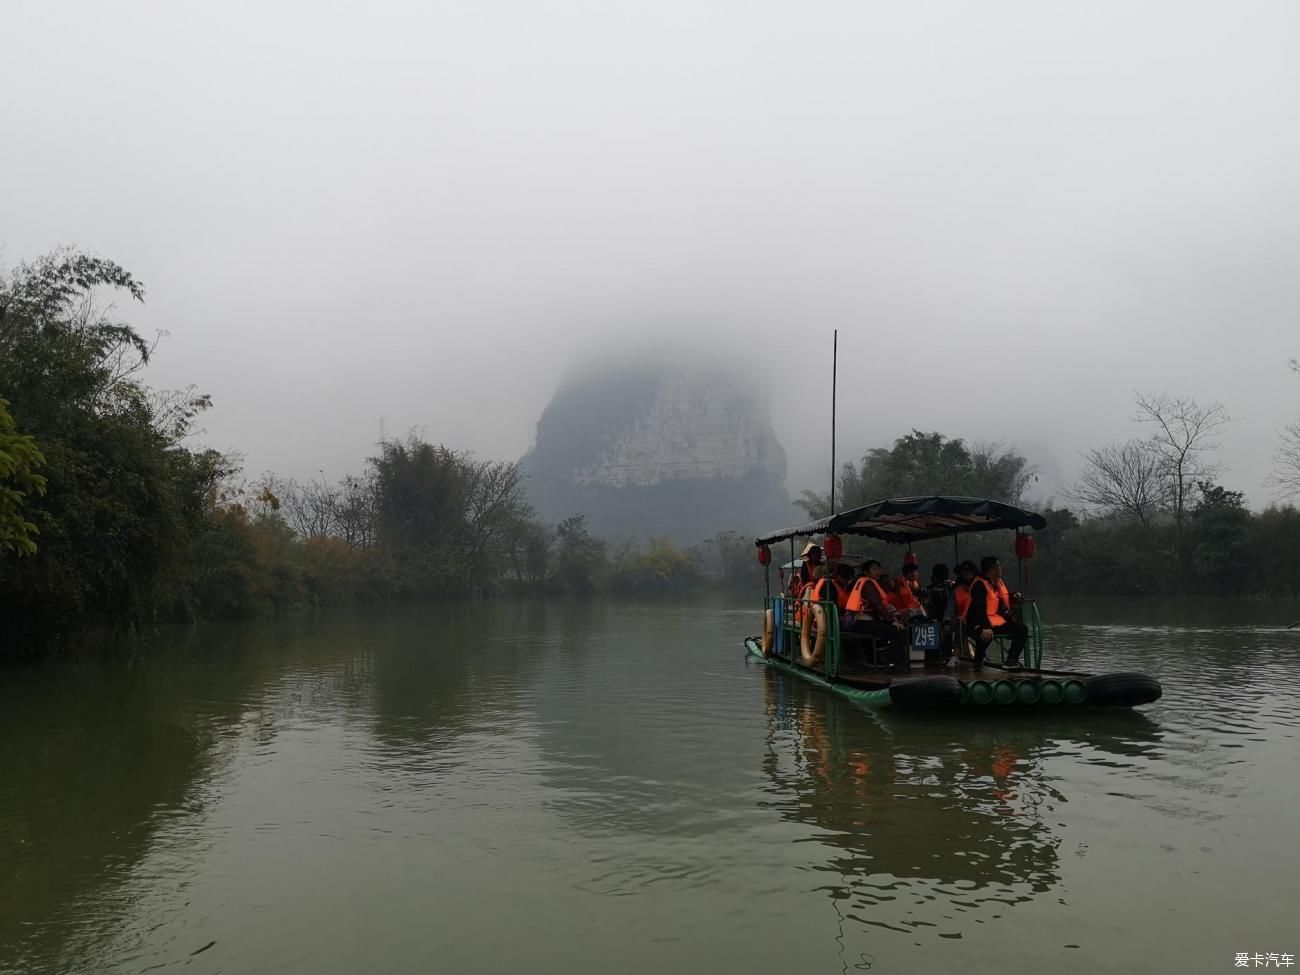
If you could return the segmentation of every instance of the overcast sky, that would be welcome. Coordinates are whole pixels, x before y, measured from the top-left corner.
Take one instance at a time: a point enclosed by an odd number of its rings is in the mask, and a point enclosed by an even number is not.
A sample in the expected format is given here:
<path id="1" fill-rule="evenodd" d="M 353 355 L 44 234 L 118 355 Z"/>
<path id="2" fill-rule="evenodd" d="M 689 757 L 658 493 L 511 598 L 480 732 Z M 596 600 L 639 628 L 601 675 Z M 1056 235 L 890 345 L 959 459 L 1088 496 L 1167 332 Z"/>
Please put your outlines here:
<path id="1" fill-rule="evenodd" d="M 1284 362 L 1300 353 L 1300 3 L 1279 2 L 723 2 L 659 0 L 396 2 L 8 2 L 0 35 L 0 259 L 7 265 L 69 243 L 122 262 L 147 284 L 148 306 L 130 314 L 141 329 L 169 331 L 149 380 L 159 386 L 195 384 L 214 395 L 205 440 L 244 452 L 249 469 L 335 477 L 357 469 L 379 435 L 422 426 L 427 437 L 501 458 L 521 455 L 564 367 L 594 347 L 682 343 L 721 362 L 741 351 L 786 371 L 774 398 L 777 431 L 791 458 L 791 491 L 826 481 L 830 329 L 841 329 L 841 457 L 923 426 L 978 440 L 1009 439 L 1070 473 L 1084 447 L 1130 436 L 1133 388 L 1222 399 L 1239 420 L 1225 437 L 1225 482 L 1262 504 L 1277 430 L 1300 412 L 1300 383 Z"/>

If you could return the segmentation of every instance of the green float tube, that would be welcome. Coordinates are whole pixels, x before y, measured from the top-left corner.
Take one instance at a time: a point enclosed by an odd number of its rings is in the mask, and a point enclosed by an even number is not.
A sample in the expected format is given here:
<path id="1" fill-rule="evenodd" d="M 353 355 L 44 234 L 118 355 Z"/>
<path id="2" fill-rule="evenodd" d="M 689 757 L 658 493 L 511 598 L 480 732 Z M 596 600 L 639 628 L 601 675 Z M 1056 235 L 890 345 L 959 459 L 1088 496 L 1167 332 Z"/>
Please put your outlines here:
<path id="1" fill-rule="evenodd" d="M 981 680 L 969 683 L 969 701 L 974 704 L 981 705 L 990 703 L 994 697 L 993 687 L 989 682 Z"/>
<path id="2" fill-rule="evenodd" d="M 1063 687 L 1064 695 L 1066 702 L 1070 704 L 1082 704 L 1087 700 L 1088 692 L 1086 684 L 1083 681 L 1075 679 L 1070 679 L 1065 682 Z"/>
<path id="3" fill-rule="evenodd" d="M 998 703 L 1004 705 L 1014 703 L 1017 699 L 1017 694 L 1015 684 L 1008 680 L 998 680 L 993 683 L 992 689 L 994 700 Z"/>
<path id="4" fill-rule="evenodd" d="M 1055 680 L 1043 680 L 1037 687 L 1041 701 L 1045 704 L 1052 705 L 1057 705 L 1063 702 L 1065 698 L 1064 688 L 1060 682 Z"/>
<path id="5" fill-rule="evenodd" d="M 1040 692 L 1038 687 L 1034 681 L 1021 681 L 1015 686 L 1017 698 L 1020 703 L 1030 705 L 1037 704 L 1040 699 Z"/>

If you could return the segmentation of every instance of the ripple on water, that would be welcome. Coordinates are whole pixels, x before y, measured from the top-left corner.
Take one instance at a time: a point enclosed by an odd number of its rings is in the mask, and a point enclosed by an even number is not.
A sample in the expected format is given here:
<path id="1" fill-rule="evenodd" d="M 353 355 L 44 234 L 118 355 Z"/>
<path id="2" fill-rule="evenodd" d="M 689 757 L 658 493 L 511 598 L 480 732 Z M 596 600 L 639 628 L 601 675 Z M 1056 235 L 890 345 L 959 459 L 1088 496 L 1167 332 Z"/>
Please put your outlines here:
<path id="1" fill-rule="evenodd" d="M 13 881 L 0 896 L 0 970 L 15 957 L 22 972 L 137 971 L 158 964 L 196 970 L 307 970 L 333 975 L 361 967 L 517 970 L 551 957 L 591 970 L 617 946 L 620 965 L 634 973 L 689 967 L 689 959 L 735 957 L 746 972 L 779 966 L 837 970 L 867 958 L 890 971 L 1039 965 L 1074 944 L 1075 971 L 1119 968 L 1142 946 L 1125 938 L 1134 917 L 1189 970 L 1212 947 L 1202 929 L 1254 930 L 1283 899 L 1296 787 L 1296 634 L 1249 626 L 1058 625 L 1048 628 L 1053 663 L 1069 669 L 1150 671 L 1163 681 L 1165 698 L 1139 713 L 957 718 L 869 712 L 746 661 L 738 644 L 758 615 L 733 606 L 576 600 L 570 603 L 422 610 L 314 623 L 306 631 L 239 629 L 218 652 L 162 654 L 91 678 L 38 676 L 0 686 L 0 775 L 19 786 L 0 791 L 0 868 Z M 1240 865 L 1261 880 L 1250 905 L 1204 882 Z M 502 916 L 517 918 L 518 936 L 500 937 Z M 357 957 L 358 931 L 374 958 Z"/>

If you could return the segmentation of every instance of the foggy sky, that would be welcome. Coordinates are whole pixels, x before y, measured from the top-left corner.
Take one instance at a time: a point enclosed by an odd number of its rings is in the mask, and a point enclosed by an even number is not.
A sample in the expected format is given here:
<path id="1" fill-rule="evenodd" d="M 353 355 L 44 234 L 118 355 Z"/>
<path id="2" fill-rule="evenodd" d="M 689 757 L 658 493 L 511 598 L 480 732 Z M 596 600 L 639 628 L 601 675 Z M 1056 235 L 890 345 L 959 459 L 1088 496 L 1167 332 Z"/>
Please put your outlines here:
<path id="1" fill-rule="evenodd" d="M 143 331 L 169 331 L 148 378 L 156 386 L 196 384 L 215 398 L 202 441 L 244 453 L 247 470 L 336 477 L 358 469 L 379 435 L 420 427 L 428 438 L 496 457 L 518 458 L 565 367 L 598 349 L 674 347 L 774 378 L 775 428 L 790 457 L 792 493 L 827 481 L 830 332 L 840 328 L 840 459 L 920 426 L 979 440 L 1008 439 L 1069 477 L 1083 448 L 1132 436 L 1132 389 L 1222 399 L 1239 420 L 1225 436 L 1223 481 L 1261 505 L 1277 430 L 1300 412 L 1300 384 L 1284 363 L 1300 352 L 1300 126 L 1299 5 L 1288 2 L 631 2 L 106 3 L 10 1 L 1 34 L 0 262 L 11 264 L 68 243 L 120 261 L 147 285 L 147 306 L 124 310 Z"/>

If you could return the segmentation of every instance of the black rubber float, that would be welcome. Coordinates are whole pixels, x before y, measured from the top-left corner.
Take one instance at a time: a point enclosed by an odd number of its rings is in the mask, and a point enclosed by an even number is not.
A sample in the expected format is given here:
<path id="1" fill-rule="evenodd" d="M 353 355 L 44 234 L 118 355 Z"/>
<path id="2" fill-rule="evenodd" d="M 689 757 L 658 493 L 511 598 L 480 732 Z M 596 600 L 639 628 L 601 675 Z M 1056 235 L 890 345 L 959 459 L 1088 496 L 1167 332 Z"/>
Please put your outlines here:
<path id="1" fill-rule="evenodd" d="M 948 706 L 958 704 L 961 698 L 961 686 L 955 678 L 943 675 L 928 676 L 902 679 L 890 683 L 888 688 L 891 702 L 894 706 L 912 708 Z"/>
<path id="2" fill-rule="evenodd" d="M 1099 675 L 1087 679 L 1087 704 L 1097 706 L 1133 706 L 1154 702 L 1162 697 L 1162 688 L 1158 681 L 1146 674 L 1130 672 L 1122 672 Z"/>

